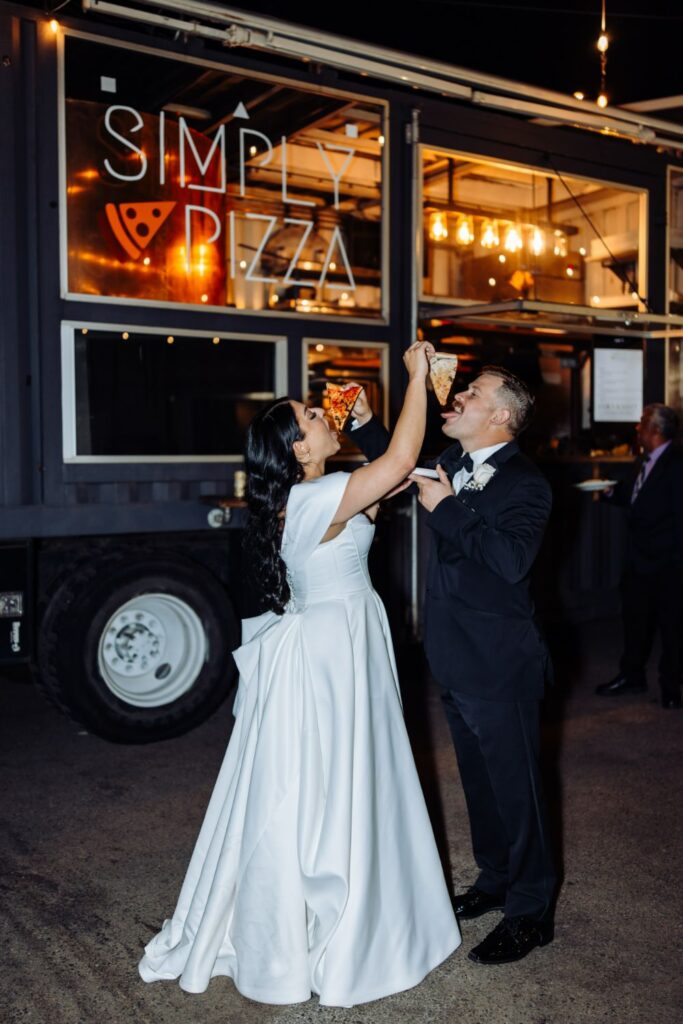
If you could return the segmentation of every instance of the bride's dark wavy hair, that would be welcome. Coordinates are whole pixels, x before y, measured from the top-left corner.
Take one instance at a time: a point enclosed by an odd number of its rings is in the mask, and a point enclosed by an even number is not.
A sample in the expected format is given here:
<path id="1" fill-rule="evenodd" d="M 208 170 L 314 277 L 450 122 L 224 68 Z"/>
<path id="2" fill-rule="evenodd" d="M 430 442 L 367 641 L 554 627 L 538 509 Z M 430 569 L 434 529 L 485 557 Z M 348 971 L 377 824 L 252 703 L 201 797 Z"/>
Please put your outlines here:
<path id="1" fill-rule="evenodd" d="M 303 471 L 293 452 L 293 443 L 303 437 L 289 398 L 285 396 L 276 399 L 258 413 L 250 423 L 247 433 L 245 456 L 245 467 L 247 474 L 247 488 L 246 493 L 249 515 L 245 539 L 245 547 L 261 591 L 264 604 L 268 609 L 281 614 L 290 598 L 285 566 L 280 554 L 285 509 L 291 487 L 302 479 Z"/>

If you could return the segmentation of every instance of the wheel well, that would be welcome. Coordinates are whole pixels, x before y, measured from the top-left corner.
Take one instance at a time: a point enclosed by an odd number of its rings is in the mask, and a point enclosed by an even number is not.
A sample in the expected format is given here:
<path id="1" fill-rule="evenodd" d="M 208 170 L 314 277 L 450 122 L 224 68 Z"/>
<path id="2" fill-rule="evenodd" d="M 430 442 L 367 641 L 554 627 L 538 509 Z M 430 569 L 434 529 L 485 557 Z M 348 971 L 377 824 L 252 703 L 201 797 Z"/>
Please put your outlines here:
<path id="1" fill-rule="evenodd" d="M 215 534 L 206 533 L 169 533 L 158 536 L 140 535 L 46 539 L 37 542 L 35 555 L 37 622 L 38 626 L 51 596 L 67 578 L 90 562 L 104 559 L 123 562 L 168 557 L 200 566 L 211 574 L 223 588 L 232 603 L 238 618 L 244 618 L 258 611 L 256 595 L 250 592 L 249 577 L 242 550 L 242 531 L 232 530 Z"/>

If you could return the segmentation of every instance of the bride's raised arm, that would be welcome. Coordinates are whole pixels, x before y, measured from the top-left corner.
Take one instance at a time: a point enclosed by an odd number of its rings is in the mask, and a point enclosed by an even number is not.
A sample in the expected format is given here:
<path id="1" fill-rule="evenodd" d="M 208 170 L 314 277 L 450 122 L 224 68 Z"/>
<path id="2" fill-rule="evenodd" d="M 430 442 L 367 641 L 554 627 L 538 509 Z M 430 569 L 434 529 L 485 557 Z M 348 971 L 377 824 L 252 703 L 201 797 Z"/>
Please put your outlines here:
<path id="1" fill-rule="evenodd" d="M 425 433 L 427 399 L 425 381 L 429 368 L 429 356 L 435 351 L 428 342 L 416 342 L 404 352 L 404 362 L 409 375 L 409 380 L 402 409 L 386 452 L 376 460 L 352 473 L 340 504 L 330 525 L 343 523 L 376 502 L 402 483 L 415 466 Z"/>

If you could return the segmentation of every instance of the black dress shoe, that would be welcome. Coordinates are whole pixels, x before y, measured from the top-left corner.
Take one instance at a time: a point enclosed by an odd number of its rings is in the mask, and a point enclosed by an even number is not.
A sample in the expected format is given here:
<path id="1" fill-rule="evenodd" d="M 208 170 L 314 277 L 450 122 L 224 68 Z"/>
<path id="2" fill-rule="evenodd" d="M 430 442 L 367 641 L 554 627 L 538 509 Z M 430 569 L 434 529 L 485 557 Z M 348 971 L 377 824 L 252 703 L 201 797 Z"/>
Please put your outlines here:
<path id="1" fill-rule="evenodd" d="M 504 897 L 491 895 L 475 887 L 471 887 L 468 891 L 453 897 L 453 909 L 458 918 L 466 920 L 477 918 L 489 912 L 504 909 Z"/>
<path id="2" fill-rule="evenodd" d="M 619 675 L 612 680 L 606 683 L 598 685 L 595 689 L 596 694 L 602 696 L 617 696 L 625 694 L 632 694 L 645 692 L 647 689 L 646 683 L 629 683 L 624 675 Z"/>
<path id="3" fill-rule="evenodd" d="M 538 946 L 543 946 L 551 942 L 554 936 L 554 930 L 551 922 L 541 922 L 525 916 L 505 917 L 486 938 L 469 952 L 468 958 L 479 964 L 492 965 L 509 963 L 522 959 Z"/>
<path id="4" fill-rule="evenodd" d="M 683 702 L 680 695 L 676 696 L 662 697 L 662 707 L 667 710 L 680 709 L 683 707 Z"/>

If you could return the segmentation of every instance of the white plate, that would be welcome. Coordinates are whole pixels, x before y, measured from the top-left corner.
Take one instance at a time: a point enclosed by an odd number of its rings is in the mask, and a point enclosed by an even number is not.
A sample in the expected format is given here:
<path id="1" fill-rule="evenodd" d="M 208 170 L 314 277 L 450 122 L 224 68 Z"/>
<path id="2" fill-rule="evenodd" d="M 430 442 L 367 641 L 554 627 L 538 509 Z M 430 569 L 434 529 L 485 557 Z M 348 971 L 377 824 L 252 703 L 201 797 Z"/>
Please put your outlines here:
<path id="1" fill-rule="evenodd" d="M 438 474 L 436 470 L 425 468 L 417 467 L 412 470 L 410 475 L 416 475 L 430 478 L 435 479 L 440 479 Z"/>
<path id="2" fill-rule="evenodd" d="M 615 486 L 619 481 L 607 479 L 589 479 L 575 484 L 574 486 L 584 492 L 597 492 L 605 490 Z"/>

